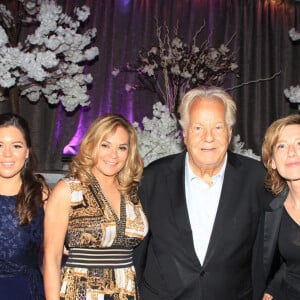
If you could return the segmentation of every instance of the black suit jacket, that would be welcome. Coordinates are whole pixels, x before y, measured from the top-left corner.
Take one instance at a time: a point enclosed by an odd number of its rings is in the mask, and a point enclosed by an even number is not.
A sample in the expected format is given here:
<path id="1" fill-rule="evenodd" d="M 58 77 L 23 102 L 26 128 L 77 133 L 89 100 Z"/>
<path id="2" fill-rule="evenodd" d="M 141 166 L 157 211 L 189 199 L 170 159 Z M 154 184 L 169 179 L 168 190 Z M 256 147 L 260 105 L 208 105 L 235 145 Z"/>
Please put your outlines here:
<path id="1" fill-rule="evenodd" d="M 278 248 L 278 238 L 284 206 L 283 205 L 288 193 L 288 188 L 282 194 L 272 200 L 266 209 L 265 213 L 262 215 L 262 219 L 259 230 L 258 245 L 259 250 L 257 252 L 258 263 L 264 266 L 260 271 L 261 271 L 259 282 L 261 286 L 260 289 L 260 296 L 266 291 L 274 296 L 276 295 L 280 299 L 285 299 L 284 292 L 283 282 L 285 271 L 285 264 L 281 260 Z"/>
<path id="2" fill-rule="evenodd" d="M 140 290 L 141 300 L 156 300 L 160 299 L 179 300 L 252 300 L 253 289 L 252 276 L 252 266 L 253 246 L 256 236 L 259 219 L 262 209 L 262 204 L 268 197 L 263 186 L 264 170 L 260 162 L 229 152 L 222 190 L 216 217 L 206 256 L 202 266 L 199 261 L 194 250 L 192 234 L 187 208 L 185 194 L 185 152 L 178 154 L 161 159 L 153 163 L 145 169 L 139 192 L 143 207 L 149 220 L 150 230 L 148 236 L 135 251 L 135 262 Z"/>

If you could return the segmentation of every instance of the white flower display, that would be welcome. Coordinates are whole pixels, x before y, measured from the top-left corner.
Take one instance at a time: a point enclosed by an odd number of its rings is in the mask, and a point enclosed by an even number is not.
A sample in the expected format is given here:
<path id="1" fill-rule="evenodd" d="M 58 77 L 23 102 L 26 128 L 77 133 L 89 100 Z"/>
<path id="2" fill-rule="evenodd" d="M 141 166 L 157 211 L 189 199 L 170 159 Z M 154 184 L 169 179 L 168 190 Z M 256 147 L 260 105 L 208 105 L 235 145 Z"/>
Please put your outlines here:
<path id="1" fill-rule="evenodd" d="M 160 102 L 158 102 L 153 105 L 153 118 L 151 119 L 144 117 L 142 121 L 142 129 L 137 122 L 132 123 L 137 133 L 139 150 L 144 161 L 145 167 L 153 161 L 168 155 L 179 153 L 184 150 L 184 145 L 175 115 L 170 112 L 168 107 Z M 244 143 L 240 141 L 240 136 L 238 134 L 232 138 L 230 149 L 234 152 L 260 161 L 260 157 L 253 153 L 252 149 L 244 149 Z"/>
<path id="2" fill-rule="evenodd" d="M 255 154 L 252 149 L 244 149 L 244 143 L 240 141 L 240 135 L 235 135 L 237 136 L 233 136 L 231 141 L 230 148 L 231 151 L 238 154 L 252 158 L 256 160 L 261 160 L 261 157 Z"/>
<path id="3" fill-rule="evenodd" d="M 138 123 L 134 121 L 133 125 L 137 132 L 139 150 L 144 161 L 144 165 L 147 166 L 151 162 L 159 158 L 169 155 L 173 154 L 178 153 L 183 150 L 183 145 L 182 140 L 180 134 L 180 130 L 178 129 L 177 120 L 173 113 L 171 114 L 167 106 L 162 104 L 161 102 L 158 102 L 153 105 L 153 118 L 151 119 L 144 117 L 142 121 L 142 129 L 140 128 Z"/>
<path id="4" fill-rule="evenodd" d="M 226 43 L 221 44 L 219 47 L 211 47 L 209 38 L 197 46 L 197 41 L 201 32 L 205 27 L 205 22 L 202 27 L 194 34 L 192 43 L 189 47 L 178 34 L 178 26 L 171 31 L 166 25 L 162 26 L 156 26 L 156 32 L 158 44 L 152 47 L 148 50 L 140 50 L 137 61 L 134 64 L 128 63 L 123 67 L 113 69 L 112 76 L 118 76 L 120 72 L 134 73 L 138 83 L 130 88 L 126 84 L 126 91 L 146 89 L 156 94 L 157 100 L 167 105 L 171 112 L 176 112 L 181 95 L 190 89 L 200 85 L 214 85 L 218 86 L 222 85 L 226 74 L 232 73 L 236 73 L 238 66 L 236 62 L 235 54 L 231 52 L 228 46 L 233 37 Z"/>
<path id="5" fill-rule="evenodd" d="M 137 133 L 139 150 L 146 166 L 153 161 L 165 156 L 181 152 L 184 148 L 184 144 L 176 117 L 174 113 L 177 109 L 181 96 L 189 89 L 202 85 L 214 85 L 218 86 L 222 85 L 225 75 L 231 73 L 236 74 L 238 67 L 235 56 L 228 47 L 233 37 L 226 43 L 221 44 L 218 48 L 210 47 L 210 41 L 206 40 L 201 44 L 197 46 L 197 40 L 200 34 L 205 27 L 205 22 L 202 27 L 194 34 L 192 43 L 189 47 L 178 35 L 178 26 L 171 31 L 166 25 L 162 26 L 157 25 L 156 30 L 158 44 L 152 47 L 148 50 L 140 50 L 136 64 L 127 63 L 125 67 L 121 68 L 114 68 L 111 75 L 116 76 L 123 72 L 135 73 L 139 84 L 131 84 L 127 83 L 125 86 L 126 91 L 130 92 L 142 89 L 146 89 L 156 94 L 158 101 L 153 106 L 153 118 L 151 119 L 144 117 L 141 124 L 133 123 Z M 233 152 L 259 160 L 259 156 L 255 155 L 251 149 L 247 150 L 243 148 L 244 144 L 240 140 L 240 136 L 234 136 L 231 145 Z"/>
<path id="6" fill-rule="evenodd" d="M 300 33 L 295 30 L 295 28 L 291 28 L 289 31 L 289 35 L 292 40 L 295 41 L 300 40 Z"/>
<path id="7" fill-rule="evenodd" d="M 300 112 L 300 85 L 296 85 L 298 86 L 292 86 L 287 89 L 284 90 L 284 93 L 287 98 L 288 98 L 291 103 L 298 103 L 298 109 Z"/>
<path id="8" fill-rule="evenodd" d="M 47 0 L 18 0 L 23 19 L 16 21 L 5 5 L 0 4 L 0 86 L 3 93 L 0 97 L 1 100 L 7 99 L 10 95 L 9 91 L 14 88 L 18 88 L 18 95 L 24 96 L 33 102 L 39 101 L 42 95 L 50 104 L 62 103 L 66 111 L 72 111 L 78 106 L 86 106 L 90 104 L 89 97 L 87 93 L 87 85 L 92 82 L 92 76 L 84 71 L 84 62 L 93 60 L 99 53 L 99 48 L 90 46 L 96 35 L 96 28 L 82 32 L 81 28 L 82 24 L 88 17 L 90 13 L 89 7 L 85 6 L 74 9 L 74 18 L 63 13 L 62 8 L 53 1 Z M 16 27 L 26 23 L 37 24 L 33 33 L 27 36 L 23 42 L 19 41 L 19 37 L 14 34 Z M 18 98 L 11 101 L 19 101 Z"/>
<path id="9" fill-rule="evenodd" d="M 296 86 L 290 86 L 289 88 L 285 89 L 284 90 L 284 95 L 288 98 L 291 103 L 298 103 L 298 109 L 300 112 L 300 86 L 299 84 Z M 289 30 L 289 35 L 293 42 L 294 41 L 299 41 L 300 39 L 300 32 L 298 32 L 294 29 L 296 28 L 293 28 Z"/>

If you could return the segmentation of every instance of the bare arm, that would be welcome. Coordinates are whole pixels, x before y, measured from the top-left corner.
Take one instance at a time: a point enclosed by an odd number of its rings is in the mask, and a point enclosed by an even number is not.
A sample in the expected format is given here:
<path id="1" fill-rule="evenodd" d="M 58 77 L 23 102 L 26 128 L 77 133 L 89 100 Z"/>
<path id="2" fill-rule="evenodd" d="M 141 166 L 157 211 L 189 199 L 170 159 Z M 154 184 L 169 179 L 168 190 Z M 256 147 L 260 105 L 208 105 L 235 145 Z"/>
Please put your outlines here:
<path id="1" fill-rule="evenodd" d="M 47 300 L 59 300 L 59 295 L 61 283 L 60 277 L 61 275 L 61 263 L 64 245 L 64 242 L 68 224 L 68 220 L 70 205 L 70 199 L 71 195 L 68 187 L 65 182 L 60 180 L 54 188 L 48 200 L 45 212 L 44 229 L 44 260 L 43 264 L 44 272 L 44 285 L 46 297 Z"/>

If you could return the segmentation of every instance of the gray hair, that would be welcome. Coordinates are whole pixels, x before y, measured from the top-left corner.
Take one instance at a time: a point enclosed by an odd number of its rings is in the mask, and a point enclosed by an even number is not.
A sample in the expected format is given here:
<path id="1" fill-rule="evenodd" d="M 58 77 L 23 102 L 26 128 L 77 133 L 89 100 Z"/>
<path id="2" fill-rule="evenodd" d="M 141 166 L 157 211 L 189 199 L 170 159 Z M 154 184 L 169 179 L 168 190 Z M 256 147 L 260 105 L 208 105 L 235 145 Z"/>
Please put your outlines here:
<path id="1" fill-rule="evenodd" d="M 195 88 L 187 92 L 183 97 L 179 106 L 178 111 L 180 118 L 179 122 L 183 130 L 185 130 L 189 122 L 189 109 L 194 101 L 200 98 L 216 98 L 224 103 L 226 111 L 226 122 L 228 126 L 233 127 L 236 121 L 236 105 L 232 97 L 223 89 L 218 87 L 212 86 L 207 87 L 202 85 L 201 87 Z"/>

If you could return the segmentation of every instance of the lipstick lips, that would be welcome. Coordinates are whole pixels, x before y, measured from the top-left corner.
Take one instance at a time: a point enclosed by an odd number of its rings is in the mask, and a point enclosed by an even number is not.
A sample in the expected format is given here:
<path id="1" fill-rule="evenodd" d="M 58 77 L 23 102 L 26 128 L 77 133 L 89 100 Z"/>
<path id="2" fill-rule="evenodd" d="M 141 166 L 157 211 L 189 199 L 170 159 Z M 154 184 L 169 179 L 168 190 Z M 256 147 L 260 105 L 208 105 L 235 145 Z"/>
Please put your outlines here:
<path id="1" fill-rule="evenodd" d="M 296 162 L 292 162 L 286 163 L 286 166 L 289 167 L 299 167 L 300 166 L 300 162 L 298 161 Z"/>
<path id="2" fill-rule="evenodd" d="M 0 164 L 4 166 L 5 168 L 6 166 L 9 167 L 14 165 L 14 162 L 0 162 Z"/>

